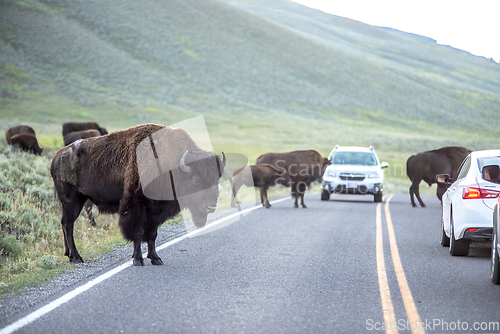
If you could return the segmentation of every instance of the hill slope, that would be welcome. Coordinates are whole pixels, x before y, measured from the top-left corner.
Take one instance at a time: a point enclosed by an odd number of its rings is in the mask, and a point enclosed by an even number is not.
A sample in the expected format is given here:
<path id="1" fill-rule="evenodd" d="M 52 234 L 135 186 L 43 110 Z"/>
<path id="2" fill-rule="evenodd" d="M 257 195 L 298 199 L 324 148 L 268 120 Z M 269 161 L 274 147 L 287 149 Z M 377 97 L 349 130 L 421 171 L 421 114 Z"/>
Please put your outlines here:
<path id="1" fill-rule="evenodd" d="M 130 0 L 110 1 L 31 0 L 27 1 L 1 0 L 0 5 L 0 73 L 2 118 L 10 122 L 34 119 L 29 116 L 38 108 L 42 115 L 35 121 L 48 123 L 91 118 L 114 123 L 105 125 L 112 129 L 150 121 L 168 124 L 195 114 L 205 114 L 210 124 L 226 124 L 215 132 L 226 145 L 228 140 L 236 147 L 245 142 L 262 150 L 313 146 L 327 149 L 336 143 L 374 145 L 390 150 L 409 151 L 449 144 L 459 144 L 480 148 L 497 143 L 500 106 L 500 67 L 468 55 L 458 54 L 427 42 L 307 8 L 285 0 L 210 0 L 134 1 Z M 71 111 L 67 113 L 56 110 L 60 106 Z M 240 137 L 234 139 L 235 130 Z"/>

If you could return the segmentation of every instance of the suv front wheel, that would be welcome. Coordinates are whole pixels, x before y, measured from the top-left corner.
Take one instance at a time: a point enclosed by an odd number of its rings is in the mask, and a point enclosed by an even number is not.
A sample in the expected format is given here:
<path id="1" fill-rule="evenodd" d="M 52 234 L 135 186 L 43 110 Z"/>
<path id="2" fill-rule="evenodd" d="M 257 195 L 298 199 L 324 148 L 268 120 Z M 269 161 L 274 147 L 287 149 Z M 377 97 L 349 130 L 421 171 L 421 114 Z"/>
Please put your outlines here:
<path id="1" fill-rule="evenodd" d="M 323 189 L 321 195 L 321 200 L 324 201 L 328 201 L 330 198 L 330 192 L 327 190 Z"/>

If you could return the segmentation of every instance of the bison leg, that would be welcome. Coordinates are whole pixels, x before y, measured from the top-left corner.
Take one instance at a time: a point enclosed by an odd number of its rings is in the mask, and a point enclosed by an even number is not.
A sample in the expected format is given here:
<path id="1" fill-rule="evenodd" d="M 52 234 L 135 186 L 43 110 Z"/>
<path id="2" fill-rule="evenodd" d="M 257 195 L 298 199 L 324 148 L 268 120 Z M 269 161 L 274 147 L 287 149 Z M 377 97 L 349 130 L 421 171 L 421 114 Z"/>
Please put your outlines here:
<path id="1" fill-rule="evenodd" d="M 442 199 L 443 195 L 449 187 L 448 185 L 438 184 L 437 187 L 437 191 L 436 193 L 438 198 L 441 202 L 442 204 Z"/>
<path id="2" fill-rule="evenodd" d="M 231 186 L 232 190 L 231 195 L 231 206 L 232 208 L 236 208 L 236 196 L 238 191 L 242 184 L 239 182 L 235 182 L 231 181 Z"/>
<path id="3" fill-rule="evenodd" d="M 410 193 L 411 204 L 414 208 L 415 207 L 417 206 L 414 200 L 414 195 L 416 196 L 421 206 L 422 207 L 426 207 L 426 206 L 422 200 L 419 193 L 419 185 L 421 180 L 420 179 L 412 182 L 412 184 L 409 189 Z"/>
<path id="4" fill-rule="evenodd" d="M 266 207 L 267 208 L 271 208 L 271 205 L 268 200 L 267 195 L 267 188 L 264 186 L 260 186 L 259 189 L 261 200 L 262 205 Z"/>
<path id="5" fill-rule="evenodd" d="M 97 226 L 97 225 L 94 218 L 92 213 L 92 209 L 93 203 L 89 200 L 88 199 L 85 203 L 84 208 L 88 216 L 89 221 L 90 221 L 91 226 Z"/>
<path id="6" fill-rule="evenodd" d="M 134 249 L 132 257 L 133 257 L 133 265 L 136 266 L 145 266 L 142 254 L 141 246 L 142 240 L 142 233 L 141 235 L 137 235 L 137 236 L 134 241 Z"/>
<path id="7" fill-rule="evenodd" d="M 61 223 L 63 233 L 65 248 L 65 255 L 69 257 L 70 262 L 75 263 L 82 263 L 84 262 L 82 258 L 77 251 L 76 246 L 74 240 L 74 223 L 76 219 L 80 213 L 82 209 L 84 201 L 76 201 L 71 203 L 63 203 L 63 209 Z"/>
<path id="8" fill-rule="evenodd" d="M 303 208 L 307 208 L 307 207 L 304 202 L 304 195 L 307 188 L 307 184 L 303 183 L 305 182 L 300 182 L 298 186 L 298 191 L 301 201 L 301 205 Z"/>
<path id="9" fill-rule="evenodd" d="M 149 258 L 150 259 L 152 264 L 155 265 L 163 265 L 163 263 L 161 259 L 156 252 L 155 243 L 157 235 L 157 228 L 161 223 L 161 222 L 158 224 L 154 224 L 149 231 L 146 231 L 143 241 L 146 241 L 148 246 L 148 253 L 147 258 Z"/>

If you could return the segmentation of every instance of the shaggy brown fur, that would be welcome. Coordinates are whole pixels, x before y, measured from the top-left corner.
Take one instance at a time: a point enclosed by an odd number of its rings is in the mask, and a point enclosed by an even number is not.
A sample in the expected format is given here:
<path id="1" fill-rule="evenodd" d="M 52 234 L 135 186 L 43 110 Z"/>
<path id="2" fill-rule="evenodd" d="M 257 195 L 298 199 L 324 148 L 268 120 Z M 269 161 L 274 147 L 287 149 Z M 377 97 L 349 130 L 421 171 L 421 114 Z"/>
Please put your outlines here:
<path id="1" fill-rule="evenodd" d="M 20 125 L 9 128 L 6 132 L 5 135 L 7 144 L 11 145 L 11 139 L 13 135 L 25 133 L 30 134 L 36 136 L 35 131 L 30 126 L 24 125 Z"/>
<path id="2" fill-rule="evenodd" d="M 322 182 L 322 176 L 327 165 L 332 164 L 329 160 L 325 158 L 315 149 L 308 150 L 301 150 L 283 153 L 266 153 L 257 158 L 257 164 L 270 164 L 286 172 L 290 177 L 289 185 L 291 189 L 292 196 L 295 198 L 294 207 L 298 209 L 298 199 L 300 196 L 302 208 L 306 208 L 304 201 L 304 193 L 310 186 L 312 182 Z"/>
<path id="3" fill-rule="evenodd" d="M 154 124 L 145 124 L 103 136 L 79 140 L 65 147 L 56 153 L 51 166 L 51 174 L 62 205 L 62 224 L 66 254 L 72 262 L 83 262 L 74 244 L 73 225 L 87 199 L 91 200 L 102 212 L 119 214 L 119 225 L 125 238 L 134 242 L 133 265 L 144 265 L 141 248 L 141 242 L 148 242 L 148 257 L 154 265 L 164 264 L 156 253 L 155 244 L 158 226 L 166 220 L 175 216 L 184 208 L 190 209 L 195 226 L 202 227 L 206 222 L 207 214 L 214 211 L 218 197 L 218 180 L 223 171 L 225 161 L 221 161 L 217 155 L 199 149 L 189 135 L 182 129 L 176 129 Z M 142 190 L 148 188 L 148 184 L 141 184 L 141 177 L 138 165 L 139 145 L 149 148 L 151 154 L 147 156 L 146 169 L 151 169 L 153 174 L 159 167 L 163 172 L 149 183 L 161 182 L 171 170 L 171 179 L 175 181 L 176 198 L 161 198 L 162 193 L 146 196 Z M 191 170 L 187 172 L 182 170 L 181 159 L 184 155 L 186 164 Z M 156 195 L 160 197 L 152 199 Z"/>
<path id="4" fill-rule="evenodd" d="M 285 186 L 287 186 L 290 180 L 289 175 L 281 170 L 269 164 L 259 164 L 250 166 L 251 175 L 243 170 L 249 166 L 240 167 L 234 170 L 233 175 L 233 191 L 231 201 L 231 206 L 236 208 L 235 198 L 239 189 L 242 185 L 259 188 L 262 205 L 268 208 L 272 207 L 267 198 L 267 189 L 278 184 Z"/>
<path id="5" fill-rule="evenodd" d="M 100 135 L 104 135 L 108 134 L 107 130 L 105 128 L 101 128 L 98 124 L 99 123 L 91 122 L 68 122 L 63 124 L 62 129 L 62 134 L 64 138 L 68 133 L 86 130 L 93 129 L 97 129 L 100 133 Z"/>
<path id="6" fill-rule="evenodd" d="M 453 147 L 444 147 L 439 149 L 422 152 L 412 156 L 407 159 L 407 175 L 412 183 L 409 189 L 410 193 L 411 205 L 415 208 L 414 194 L 415 194 L 422 208 L 426 206 L 420 197 L 419 190 L 419 185 L 422 180 L 430 185 L 436 182 L 436 174 L 450 174 L 454 179 L 461 163 L 467 156 L 472 151 L 464 147 L 455 146 Z M 438 184 L 436 194 L 440 202 L 443 195 L 450 186 L 443 184 Z"/>
<path id="7" fill-rule="evenodd" d="M 71 132 L 64 136 L 64 145 L 66 146 L 74 142 L 79 139 L 83 139 L 93 137 L 101 136 L 101 134 L 98 130 L 94 129 L 89 129 L 91 130 L 85 130 L 73 132 Z"/>
<path id="8" fill-rule="evenodd" d="M 17 134 L 13 136 L 10 140 L 10 144 L 13 146 L 19 147 L 21 150 L 32 153 L 37 155 L 41 154 L 43 150 L 40 148 L 37 140 L 35 136 L 35 135 L 27 133 L 20 133 L 22 134 Z"/>

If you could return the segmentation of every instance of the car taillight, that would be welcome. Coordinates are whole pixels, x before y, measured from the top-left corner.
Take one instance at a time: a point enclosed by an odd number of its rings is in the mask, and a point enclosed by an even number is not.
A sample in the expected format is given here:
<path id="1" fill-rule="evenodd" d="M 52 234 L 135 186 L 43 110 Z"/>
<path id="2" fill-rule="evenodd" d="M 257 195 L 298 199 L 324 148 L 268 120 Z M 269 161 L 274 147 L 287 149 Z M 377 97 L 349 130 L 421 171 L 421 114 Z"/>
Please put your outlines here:
<path id="1" fill-rule="evenodd" d="M 499 191 L 497 191 L 485 189 L 473 187 L 463 188 L 463 199 L 467 199 L 486 198 L 495 198 L 499 197 L 500 193 Z"/>

